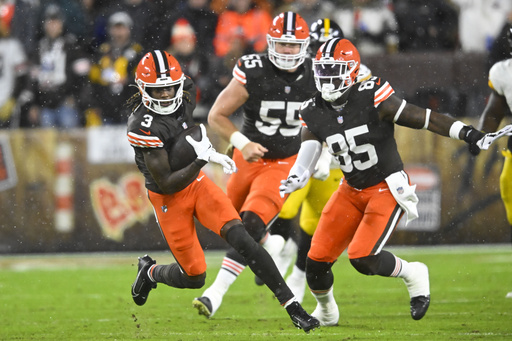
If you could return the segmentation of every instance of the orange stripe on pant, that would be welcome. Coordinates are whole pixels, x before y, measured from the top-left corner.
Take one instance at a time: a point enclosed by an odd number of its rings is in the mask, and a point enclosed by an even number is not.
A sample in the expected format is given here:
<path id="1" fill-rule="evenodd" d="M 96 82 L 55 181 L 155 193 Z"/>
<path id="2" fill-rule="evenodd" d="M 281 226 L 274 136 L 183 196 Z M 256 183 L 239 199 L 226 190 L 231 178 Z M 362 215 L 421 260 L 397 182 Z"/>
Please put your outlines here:
<path id="1" fill-rule="evenodd" d="M 384 181 L 374 186 L 361 190 L 356 189 L 350 186 L 345 182 L 337 189 L 329 200 L 324 209 L 317 228 L 313 236 L 312 242 L 308 257 L 319 262 L 333 262 L 348 248 L 348 258 L 353 259 L 378 254 L 396 227 L 403 212 L 392 195 L 386 182 Z"/>
<path id="2" fill-rule="evenodd" d="M 228 222 L 236 219 L 240 220 L 240 217 L 223 191 L 201 171 L 196 179 L 191 184 L 181 191 L 171 195 L 159 194 L 148 190 L 149 198 L 153 206 L 158 223 L 173 255 L 183 270 L 190 276 L 196 276 L 206 272 L 206 264 L 203 250 L 197 237 L 194 219 L 194 215 L 202 225 L 219 235 L 222 227 Z"/>
<path id="3" fill-rule="evenodd" d="M 255 213 L 267 224 L 279 213 L 286 198 L 281 198 L 279 192 L 280 181 L 287 178 L 290 170 L 296 159 L 296 155 L 288 158 L 271 160 L 265 159 L 261 159 L 257 162 L 250 163 L 244 160 L 242 154 L 238 149 L 234 149 L 233 159 L 237 166 L 238 172 L 233 174 L 228 181 L 227 186 L 227 193 L 236 209 L 240 212 L 250 211 Z"/>

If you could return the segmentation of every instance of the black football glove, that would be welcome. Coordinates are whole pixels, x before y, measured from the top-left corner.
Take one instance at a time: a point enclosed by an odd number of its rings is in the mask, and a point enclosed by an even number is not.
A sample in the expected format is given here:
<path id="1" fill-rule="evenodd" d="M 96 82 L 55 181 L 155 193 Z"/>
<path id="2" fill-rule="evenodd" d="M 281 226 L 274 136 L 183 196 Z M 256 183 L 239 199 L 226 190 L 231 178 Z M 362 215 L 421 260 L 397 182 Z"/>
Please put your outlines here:
<path id="1" fill-rule="evenodd" d="M 482 139 L 485 135 L 486 134 L 476 129 L 472 126 L 465 126 L 463 129 L 463 139 L 467 144 L 468 142 L 468 147 L 471 154 L 475 156 L 479 154 L 481 150 L 479 146 L 478 148 L 477 142 Z"/>

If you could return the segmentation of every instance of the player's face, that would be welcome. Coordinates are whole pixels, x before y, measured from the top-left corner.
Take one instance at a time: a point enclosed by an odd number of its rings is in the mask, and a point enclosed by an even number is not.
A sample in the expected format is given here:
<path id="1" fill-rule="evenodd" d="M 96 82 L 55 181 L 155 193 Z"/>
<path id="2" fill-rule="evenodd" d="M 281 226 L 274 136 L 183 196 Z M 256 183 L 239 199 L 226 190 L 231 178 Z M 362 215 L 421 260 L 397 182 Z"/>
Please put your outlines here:
<path id="1" fill-rule="evenodd" d="M 170 86 L 166 87 L 156 87 L 148 88 L 148 93 L 149 91 L 150 96 L 158 100 L 169 100 L 174 98 L 176 94 L 176 90 L 175 86 Z M 167 106 L 171 104 L 168 102 L 162 102 L 161 105 L 163 106 Z"/>
<path id="2" fill-rule="evenodd" d="M 282 54 L 297 54 L 299 53 L 301 48 L 301 44 L 295 43 L 276 42 L 275 47 L 276 52 Z"/>

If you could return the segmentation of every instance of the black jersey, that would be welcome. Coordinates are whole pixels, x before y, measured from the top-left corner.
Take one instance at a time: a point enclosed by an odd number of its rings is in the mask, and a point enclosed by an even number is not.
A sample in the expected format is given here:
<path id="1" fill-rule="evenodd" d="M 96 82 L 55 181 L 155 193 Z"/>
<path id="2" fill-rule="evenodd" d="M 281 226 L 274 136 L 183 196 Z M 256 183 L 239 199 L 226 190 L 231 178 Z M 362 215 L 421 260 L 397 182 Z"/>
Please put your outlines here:
<path id="1" fill-rule="evenodd" d="M 298 114 L 301 104 L 316 92 L 311 59 L 307 58 L 297 71 L 292 73 L 280 70 L 273 65 L 266 55 L 251 54 L 243 56 L 239 59 L 233 71 L 234 78 L 244 84 L 249 94 L 249 98 L 243 106 L 244 118 L 241 132 L 248 137 L 251 141 L 259 143 L 269 150 L 263 158 L 269 159 L 285 158 L 296 154 L 300 147 L 300 131 L 301 125 Z"/>
<path id="2" fill-rule="evenodd" d="M 137 107 L 128 118 L 127 134 L 129 142 L 135 151 L 135 161 L 137 166 L 144 176 L 146 188 L 154 192 L 162 194 L 162 193 L 146 166 L 143 155 L 144 148 L 164 148 L 168 152 L 178 136 L 182 131 L 194 125 L 193 115 L 192 115 L 195 104 L 195 95 L 189 96 L 185 95 L 182 104 L 175 113 L 167 115 L 160 115 L 148 109 L 142 104 Z M 194 83 L 187 77 L 184 87 L 185 91 L 194 94 Z"/>
<path id="3" fill-rule="evenodd" d="M 336 110 L 318 94 L 303 104 L 300 110 L 301 117 L 308 129 L 317 137 L 328 144 L 330 152 L 336 156 L 348 184 L 355 188 L 362 189 L 378 184 L 391 174 L 403 169 L 403 165 L 394 137 L 394 123 L 380 120 L 378 113 L 378 105 L 389 97 L 394 92 L 388 82 L 377 77 L 373 77 L 368 80 L 354 85 L 349 91 L 348 99 L 343 108 Z"/>

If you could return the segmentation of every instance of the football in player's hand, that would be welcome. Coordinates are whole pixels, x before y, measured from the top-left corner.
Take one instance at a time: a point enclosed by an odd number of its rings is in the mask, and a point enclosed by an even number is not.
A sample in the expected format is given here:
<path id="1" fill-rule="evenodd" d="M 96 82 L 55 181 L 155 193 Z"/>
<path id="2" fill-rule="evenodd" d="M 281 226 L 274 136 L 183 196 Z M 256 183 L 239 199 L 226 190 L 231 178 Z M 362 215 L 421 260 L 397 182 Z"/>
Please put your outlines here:
<path id="1" fill-rule="evenodd" d="M 179 170 L 187 166 L 195 160 L 197 156 L 191 144 L 187 142 L 185 137 L 188 135 L 192 137 L 194 140 L 199 141 L 201 140 L 201 130 L 199 126 L 193 126 L 181 132 L 176 138 L 175 142 L 170 149 L 168 154 L 170 167 L 174 171 Z"/>

